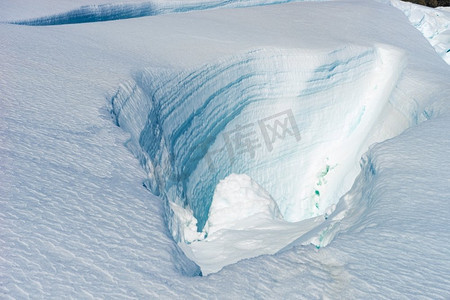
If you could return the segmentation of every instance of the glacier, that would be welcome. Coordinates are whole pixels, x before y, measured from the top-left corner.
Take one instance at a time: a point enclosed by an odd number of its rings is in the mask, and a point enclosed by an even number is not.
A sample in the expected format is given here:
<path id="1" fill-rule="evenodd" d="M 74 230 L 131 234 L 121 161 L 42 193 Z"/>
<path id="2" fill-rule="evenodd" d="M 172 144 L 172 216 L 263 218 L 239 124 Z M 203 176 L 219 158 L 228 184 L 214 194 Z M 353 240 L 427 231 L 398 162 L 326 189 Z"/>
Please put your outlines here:
<path id="1" fill-rule="evenodd" d="M 448 298 L 450 233 L 447 225 L 449 189 L 448 177 L 450 71 L 439 49 L 446 45 L 445 30 L 439 29 L 440 48 L 434 48 L 409 22 L 403 12 L 389 4 L 369 1 L 303 2 L 241 8 L 232 7 L 112 21 L 51 26 L 20 26 L 10 21 L 42 18 L 62 13 L 43 0 L 40 16 L 30 12 L 39 5 L 35 1 L 20 9 L 17 3 L 2 2 L 0 33 L 0 85 L 2 92 L 0 104 L 0 292 L 3 298 L 290 298 Z M 253 144 L 234 144 L 247 147 L 242 152 L 230 148 L 230 138 L 239 129 L 251 129 Z M 271 128 L 288 129 L 267 140 Z M 73 3 L 60 2 L 70 10 L 75 8 Z"/>

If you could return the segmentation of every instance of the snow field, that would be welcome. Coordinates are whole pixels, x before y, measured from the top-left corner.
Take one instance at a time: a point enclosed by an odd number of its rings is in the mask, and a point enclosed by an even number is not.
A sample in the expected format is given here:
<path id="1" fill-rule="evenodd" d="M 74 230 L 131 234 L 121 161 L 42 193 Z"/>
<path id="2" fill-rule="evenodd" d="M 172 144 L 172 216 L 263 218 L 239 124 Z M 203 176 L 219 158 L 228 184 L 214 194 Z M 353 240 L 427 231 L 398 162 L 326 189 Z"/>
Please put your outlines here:
<path id="1" fill-rule="evenodd" d="M 241 9 L 226 9 L 89 24 L 39 27 L 0 25 L 0 207 L 0 292 L 2 298 L 163 298 L 167 299 L 244 298 L 449 298 L 449 250 L 450 237 L 447 222 L 449 211 L 448 171 L 449 69 L 417 30 L 410 25 L 400 11 L 372 1 L 337 1 L 317 3 L 301 3 Z M 328 62 L 355 58 L 345 73 L 334 76 L 345 80 L 350 73 L 361 85 L 335 86 L 329 90 L 345 96 L 350 92 L 387 101 L 373 110 L 356 111 L 343 128 L 350 128 L 362 117 L 354 132 L 362 132 L 373 141 L 383 141 L 388 135 L 392 138 L 371 146 L 363 156 L 362 168 L 348 193 L 327 209 L 319 205 L 327 215 L 301 221 L 260 224 L 260 231 L 248 226 L 247 230 L 219 230 L 210 236 L 216 242 L 209 249 L 206 240 L 177 246 L 168 229 L 164 215 L 173 213 L 177 204 L 152 196 L 142 185 L 142 180 L 153 173 L 143 171 L 139 165 L 150 161 L 140 147 L 138 139 L 114 126 L 105 103 L 111 100 L 121 84 L 125 96 L 136 86 L 140 97 L 132 97 L 126 102 L 150 111 L 148 93 L 138 81 L 149 77 L 156 84 L 210 67 L 224 66 L 252 56 L 255 49 L 260 54 L 259 61 L 271 61 L 270 55 L 278 52 L 277 64 L 250 64 L 248 70 L 266 72 L 275 79 L 286 75 L 276 74 L 277 67 L 303 79 L 285 65 L 283 61 L 301 63 L 301 54 L 312 53 L 317 60 L 306 66 L 326 66 Z M 138 110 L 127 116 L 126 109 L 121 112 L 129 125 L 126 131 L 139 133 L 146 125 L 149 114 Z M 293 151 L 308 138 L 298 123 L 301 141 L 290 135 L 273 146 L 272 154 L 281 148 Z M 252 121 L 257 121 L 292 108 L 270 109 L 245 116 Z M 181 200 L 180 222 L 171 228 L 187 230 L 186 219 L 194 215 Z M 203 267 L 211 275 L 200 277 L 200 269 L 185 256 L 204 258 Z M 334 171 L 324 163 L 316 175 L 325 174 L 329 186 Z M 165 177 L 155 179 L 150 176 L 144 183 L 153 190 Z M 325 116 L 341 120 L 343 114 L 338 110 Z M 4 3 L 25 14 L 27 9 L 18 9 L 16 1 Z M 333 60 L 322 60 L 326 55 L 338 49 Z M 292 91 L 293 81 L 286 79 L 286 93 Z M 212 93 L 219 84 L 213 80 L 208 85 Z M 258 185 L 275 197 L 260 181 L 251 179 Z M 274 94 L 281 84 L 273 80 Z M 135 160 L 124 144 L 140 159 Z M 320 74 L 326 77 L 327 69 L 323 68 Z M 371 90 L 375 83 L 383 88 Z M 372 144 L 368 140 L 354 145 Z M 177 151 L 184 153 L 181 143 Z"/>

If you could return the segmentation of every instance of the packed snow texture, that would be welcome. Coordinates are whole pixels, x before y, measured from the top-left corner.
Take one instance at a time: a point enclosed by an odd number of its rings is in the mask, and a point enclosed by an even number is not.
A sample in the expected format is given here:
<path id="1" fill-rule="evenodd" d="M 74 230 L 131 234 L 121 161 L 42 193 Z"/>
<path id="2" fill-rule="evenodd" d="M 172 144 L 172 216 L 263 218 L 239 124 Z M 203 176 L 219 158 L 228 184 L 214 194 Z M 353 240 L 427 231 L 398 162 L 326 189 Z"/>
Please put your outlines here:
<path id="1" fill-rule="evenodd" d="M 222 9 L 100 23 L 39 27 L 0 24 L 1 107 L 0 112 L 0 292 L 3 298 L 309 298 L 450 298 L 450 261 L 448 216 L 450 212 L 449 168 L 450 130 L 450 69 L 400 11 L 385 4 L 368 1 L 335 1 L 315 3 L 298 3 L 239 9 Z M 225 133 L 239 125 L 255 124 L 280 113 L 292 114 L 301 135 L 288 135 L 270 151 L 253 153 L 260 160 L 272 155 L 273 160 L 261 166 L 244 153 L 235 156 L 235 164 L 226 156 L 215 157 L 213 173 L 206 159 L 188 159 L 202 141 L 209 141 L 207 149 L 216 150 Z M 258 220 L 248 225 L 242 217 L 239 230 L 234 230 L 220 215 L 220 230 L 198 232 L 222 203 L 237 203 L 231 188 L 258 208 L 246 210 Z M 282 199 L 279 195 L 296 195 L 295 174 L 303 177 L 297 183 L 308 188 L 309 202 Z M 191 198 L 197 188 L 205 190 L 211 197 Z M 163 143 L 152 145 L 144 136 L 156 135 Z M 213 184 L 209 187 L 200 181 L 204 173 Z M 141 184 L 145 176 L 144 185 L 161 195 L 155 198 Z M 112 124 L 108 110 L 113 110 L 118 128 Z M 202 106 L 211 96 L 215 99 L 213 106 Z M 164 131 L 153 130 L 155 118 Z M 174 95 L 173 102 L 164 102 L 165 95 Z M 300 163 L 296 170 L 285 161 Z M 115 104 L 105 108 L 105 98 Z M 295 155 L 311 161 L 311 167 Z M 286 191 L 275 183 L 286 183 Z M 239 114 L 229 115 L 237 106 Z M 268 176 L 264 170 L 279 172 Z M 8 4 L 18 11 L 15 1 Z M 259 102 L 244 101 L 246 96 Z M 211 134 L 220 138 L 203 139 Z M 124 145 L 140 160 L 135 160 Z M 201 269 L 192 260 L 201 261 Z"/>

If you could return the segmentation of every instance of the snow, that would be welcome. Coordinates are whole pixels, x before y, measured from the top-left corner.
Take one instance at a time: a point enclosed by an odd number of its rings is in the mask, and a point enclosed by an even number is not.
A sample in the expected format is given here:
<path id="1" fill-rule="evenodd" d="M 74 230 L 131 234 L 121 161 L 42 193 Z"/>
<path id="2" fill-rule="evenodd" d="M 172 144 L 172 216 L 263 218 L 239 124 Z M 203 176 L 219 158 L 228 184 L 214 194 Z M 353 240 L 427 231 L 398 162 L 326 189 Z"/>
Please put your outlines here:
<path id="1" fill-rule="evenodd" d="M 309 51 L 280 49 L 258 49 L 192 70 L 182 71 L 146 71 L 136 76 L 136 80 L 120 88 L 111 100 L 118 124 L 124 128 L 132 128 L 129 146 L 139 156 L 149 175 L 148 184 L 152 191 L 177 206 L 169 212 L 168 225 L 176 241 L 187 243 L 198 252 L 197 242 L 206 238 L 212 229 L 203 227 L 211 222 L 213 193 L 221 180 L 233 173 L 247 174 L 270 194 L 265 198 L 273 198 L 285 221 L 296 222 L 326 214 L 350 188 L 359 171 L 359 157 L 375 142 L 391 138 L 410 126 L 416 117 L 416 110 L 399 115 L 397 105 L 388 102 L 404 69 L 405 53 L 397 48 L 377 43 L 372 47 L 348 45 L 335 49 Z M 263 247 L 271 253 L 284 247 L 293 239 L 279 239 L 275 237 L 265 239 L 275 245 Z M 220 214 L 231 224 L 236 222 L 237 213 L 224 211 Z M 148 115 L 149 122 L 136 127 L 134 115 Z M 242 251 L 240 257 L 235 250 L 232 262 L 249 257 L 249 253 Z M 211 269 L 218 270 L 231 260 L 224 254 L 223 261 Z M 207 273 L 199 254 L 192 258 Z M 242 142 L 233 142 L 238 134 L 243 135 Z M 230 244 L 238 243 L 242 237 L 238 235 L 237 240 L 229 239 Z M 269 128 L 277 128 L 277 136 L 271 133 Z M 207 237 L 208 247 L 212 249 L 211 237 Z M 253 214 L 260 211 L 255 204 Z M 284 127 L 289 133 L 281 133 Z M 255 256 L 262 253 L 252 251 Z M 292 224 L 285 224 L 289 230 Z"/>
<path id="2" fill-rule="evenodd" d="M 209 237 L 213 236 L 215 232 L 225 229 L 241 230 L 258 224 L 260 220 L 278 220 L 282 218 L 276 203 L 267 192 L 247 175 L 243 174 L 231 174 L 224 179 L 220 181 L 215 190 L 208 216 L 208 228 L 207 232 Z"/>
<path id="3" fill-rule="evenodd" d="M 188 208 L 184 208 L 178 205 L 173 202 L 169 202 L 170 209 L 166 212 L 171 225 L 169 227 L 173 236 L 174 240 L 178 241 L 182 241 L 186 243 L 190 243 L 195 241 L 204 239 L 206 232 L 198 231 L 197 220 L 194 216 L 192 211 Z"/>
<path id="4" fill-rule="evenodd" d="M 209 212 L 208 221 L 205 228 L 206 238 L 194 240 L 189 245 L 179 242 L 180 247 L 185 251 L 187 256 L 199 265 L 204 275 L 219 271 L 225 266 L 239 261 L 245 258 L 255 257 L 264 254 L 273 254 L 303 234 L 309 231 L 322 221 L 323 217 L 318 217 L 299 222 L 284 222 L 276 203 L 267 192 L 247 175 L 243 174 L 231 174 L 217 184 Z"/>
<path id="5" fill-rule="evenodd" d="M 3 298 L 411 298 L 449 298 L 449 228 L 449 180 L 450 68 L 397 8 L 373 1 L 338 1 L 315 3 L 296 3 L 244 8 L 225 8 L 107 22 L 38 27 L 0 24 L 0 133 L 0 292 Z M 291 121 L 292 134 L 266 148 L 235 155 L 233 164 L 226 153 L 215 158 L 212 173 L 207 158 L 191 161 L 188 156 L 212 134 L 219 137 L 207 144 L 215 151 L 224 144 L 223 134 L 250 123 L 257 130 L 260 121 L 281 114 Z M 45 1 L 23 9 L 15 2 L 2 2 L 2 20 L 20 20 L 51 15 L 78 8 L 67 0 L 64 7 Z M 211 196 L 199 198 L 189 196 L 204 190 Z M 220 95 L 202 110 L 202 104 L 213 95 Z M 233 212 L 217 213 L 226 202 Z M 247 96 L 259 100 L 250 104 L 242 101 Z M 200 223 L 208 224 L 203 232 L 195 231 Z M 238 206 L 244 197 L 249 207 Z M 242 106 L 240 114 L 229 114 Z M 3 11 L 18 13 L 13 18 Z M 259 142 L 267 146 L 261 134 Z M 155 123 L 164 130 L 154 130 Z"/>

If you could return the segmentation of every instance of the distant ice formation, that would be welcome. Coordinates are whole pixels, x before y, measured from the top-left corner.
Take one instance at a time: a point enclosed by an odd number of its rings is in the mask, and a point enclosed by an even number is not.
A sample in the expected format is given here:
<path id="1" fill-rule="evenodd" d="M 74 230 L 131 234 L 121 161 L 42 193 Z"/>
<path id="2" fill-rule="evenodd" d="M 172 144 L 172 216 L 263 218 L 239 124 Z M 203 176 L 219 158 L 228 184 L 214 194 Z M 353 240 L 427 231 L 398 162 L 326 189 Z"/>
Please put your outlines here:
<path id="1" fill-rule="evenodd" d="M 391 0 L 391 5 L 403 11 L 413 26 L 417 28 L 431 44 L 439 55 L 450 65 L 450 9 L 446 7 L 431 8 L 407 2 L 395 0 Z"/>

